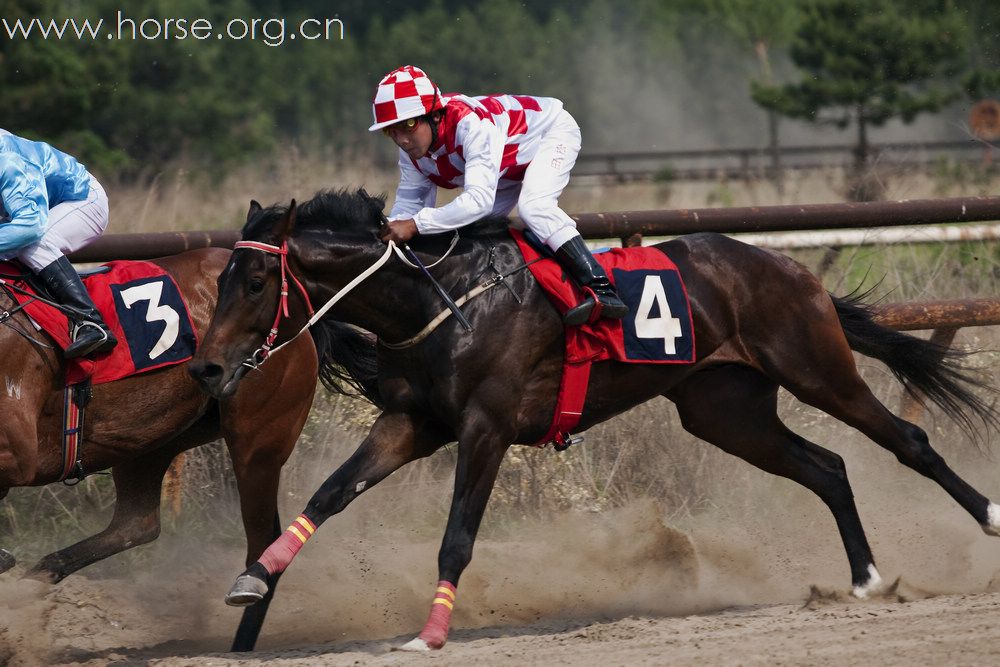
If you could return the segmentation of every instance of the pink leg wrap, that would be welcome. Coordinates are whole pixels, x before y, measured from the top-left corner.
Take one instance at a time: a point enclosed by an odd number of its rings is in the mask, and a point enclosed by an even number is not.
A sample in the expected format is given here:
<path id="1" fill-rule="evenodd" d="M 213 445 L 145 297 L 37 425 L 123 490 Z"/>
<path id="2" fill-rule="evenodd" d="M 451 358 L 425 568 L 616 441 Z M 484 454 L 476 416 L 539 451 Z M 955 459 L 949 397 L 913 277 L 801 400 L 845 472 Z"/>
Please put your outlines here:
<path id="1" fill-rule="evenodd" d="M 428 619 L 419 636 L 431 649 L 438 649 L 444 646 L 447 639 L 452 611 L 456 595 L 456 587 L 448 581 L 439 581 L 437 590 Z"/>
<path id="2" fill-rule="evenodd" d="M 316 525 L 303 515 L 299 515 L 284 533 L 268 547 L 257 561 L 271 574 L 284 571 L 301 548 L 316 529 Z"/>

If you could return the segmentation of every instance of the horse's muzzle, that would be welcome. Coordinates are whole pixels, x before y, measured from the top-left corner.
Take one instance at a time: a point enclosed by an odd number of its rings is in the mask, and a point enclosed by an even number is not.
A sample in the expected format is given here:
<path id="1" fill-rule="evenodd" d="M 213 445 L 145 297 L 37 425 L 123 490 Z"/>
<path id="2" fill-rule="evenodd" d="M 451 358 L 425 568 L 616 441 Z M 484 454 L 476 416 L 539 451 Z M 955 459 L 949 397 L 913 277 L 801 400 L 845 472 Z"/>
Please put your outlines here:
<path id="1" fill-rule="evenodd" d="M 192 378 L 198 383 L 205 392 L 217 399 L 230 394 L 235 391 L 236 381 L 225 382 L 226 373 L 224 368 L 218 364 L 210 361 L 197 359 L 190 362 L 187 369 Z"/>

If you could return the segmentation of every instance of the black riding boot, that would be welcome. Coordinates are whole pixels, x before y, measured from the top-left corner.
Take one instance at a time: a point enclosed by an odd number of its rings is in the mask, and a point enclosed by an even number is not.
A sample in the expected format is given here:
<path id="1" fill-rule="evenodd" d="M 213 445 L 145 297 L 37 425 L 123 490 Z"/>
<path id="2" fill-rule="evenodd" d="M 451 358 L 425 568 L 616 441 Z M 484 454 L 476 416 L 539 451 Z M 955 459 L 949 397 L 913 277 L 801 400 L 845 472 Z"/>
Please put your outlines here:
<path id="1" fill-rule="evenodd" d="M 87 292 L 78 274 L 66 256 L 62 256 L 37 273 L 42 284 L 52 298 L 62 305 L 72 309 L 75 314 L 68 316 L 75 325 L 73 341 L 64 352 L 64 358 L 69 359 L 107 352 L 114 348 L 118 341 L 106 324 Z"/>
<path id="2" fill-rule="evenodd" d="M 576 236 L 563 244 L 554 254 L 576 283 L 593 291 L 601 305 L 601 317 L 620 319 L 628 314 L 629 308 L 620 298 L 604 270 L 595 259 L 581 237 Z M 564 323 L 571 326 L 579 325 L 588 321 L 595 305 L 593 298 L 588 297 L 584 302 L 566 312 L 563 318 Z"/>

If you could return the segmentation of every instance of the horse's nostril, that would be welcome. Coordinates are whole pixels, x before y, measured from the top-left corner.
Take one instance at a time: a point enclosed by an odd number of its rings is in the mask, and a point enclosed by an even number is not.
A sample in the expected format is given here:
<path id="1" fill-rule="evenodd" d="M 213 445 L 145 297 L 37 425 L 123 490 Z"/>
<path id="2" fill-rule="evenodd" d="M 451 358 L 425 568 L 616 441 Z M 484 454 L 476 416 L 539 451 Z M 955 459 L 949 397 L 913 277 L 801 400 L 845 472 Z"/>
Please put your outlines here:
<path id="1" fill-rule="evenodd" d="M 203 362 L 199 363 L 193 363 L 190 368 L 191 375 L 197 380 L 204 382 L 210 382 L 215 381 L 222 377 L 224 371 L 221 365 L 208 362 Z"/>

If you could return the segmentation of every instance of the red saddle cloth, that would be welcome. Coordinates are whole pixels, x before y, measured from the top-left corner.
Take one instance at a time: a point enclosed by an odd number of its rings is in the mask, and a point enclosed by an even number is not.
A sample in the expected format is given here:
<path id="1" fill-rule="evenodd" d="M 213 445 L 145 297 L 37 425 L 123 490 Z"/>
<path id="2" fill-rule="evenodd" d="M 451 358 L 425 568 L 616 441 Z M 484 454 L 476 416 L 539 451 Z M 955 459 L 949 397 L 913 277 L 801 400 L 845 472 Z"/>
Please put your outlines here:
<path id="1" fill-rule="evenodd" d="M 570 433 L 579 421 L 586 394 L 591 364 L 596 361 L 613 360 L 627 363 L 690 364 L 696 361 L 694 333 L 690 305 L 685 287 L 677 267 L 661 250 L 649 247 L 612 248 L 594 255 L 631 311 L 623 320 L 601 319 L 580 326 L 564 328 L 566 345 L 563 375 L 553 423 L 540 445 L 552 442 L 564 446 Z M 561 315 L 588 297 L 565 273 L 555 259 L 544 258 L 536 248 L 527 242 L 519 230 L 510 229 L 533 275 Z"/>
<path id="2" fill-rule="evenodd" d="M 104 383 L 186 361 L 193 355 L 197 345 L 197 337 L 185 302 L 173 278 L 157 265 L 139 261 L 118 261 L 107 264 L 111 271 L 84 277 L 84 284 L 106 322 L 120 342 L 111 352 L 92 359 L 76 359 L 67 361 L 66 386 L 90 379 L 93 384 Z M 24 307 L 24 311 L 64 350 L 70 343 L 70 323 L 62 312 L 34 299 L 35 289 L 24 280 L 0 279 L 0 283 L 17 287 L 6 290 Z M 0 263 L 0 275 L 21 275 L 26 271 L 20 264 Z"/>

